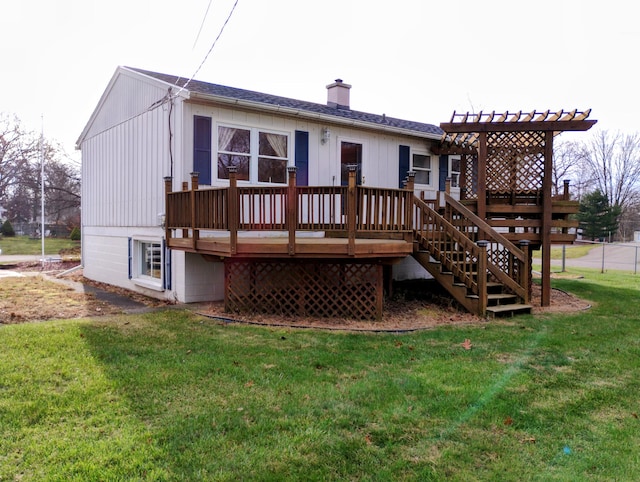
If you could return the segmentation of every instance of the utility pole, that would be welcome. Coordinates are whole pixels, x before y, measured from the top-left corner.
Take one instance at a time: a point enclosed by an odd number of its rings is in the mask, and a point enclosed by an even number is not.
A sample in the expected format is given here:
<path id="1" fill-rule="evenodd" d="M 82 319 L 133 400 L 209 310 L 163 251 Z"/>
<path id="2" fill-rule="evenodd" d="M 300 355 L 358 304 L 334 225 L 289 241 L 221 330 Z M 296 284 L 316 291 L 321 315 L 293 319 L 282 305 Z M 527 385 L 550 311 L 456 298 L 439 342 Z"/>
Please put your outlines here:
<path id="1" fill-rule="evenodd" d="M 41 119 L 40 153 L 41 173 L 41 256 L 41 261 L 43 268 L 45 264 L 45 200 L 44 177 L 44 123 L 43 116 L 42 114 Z"/>

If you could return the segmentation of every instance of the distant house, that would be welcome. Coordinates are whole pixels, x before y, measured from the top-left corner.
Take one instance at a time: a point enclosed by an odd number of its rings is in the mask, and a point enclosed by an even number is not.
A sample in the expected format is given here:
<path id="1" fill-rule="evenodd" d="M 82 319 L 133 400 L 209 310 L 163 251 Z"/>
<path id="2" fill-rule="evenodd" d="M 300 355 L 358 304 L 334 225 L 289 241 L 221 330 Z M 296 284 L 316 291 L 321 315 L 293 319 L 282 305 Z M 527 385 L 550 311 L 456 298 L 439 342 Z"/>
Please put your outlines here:
<path id="1" fill-rule="evenodd" d="M 438 191 L 443 191 L 446 176 L 458 176 L 459 156 L 437 156 L 431 149 L 442 137 L 443 131 L 437 126 L 353 110 L 348 99 L 351 86 L 338 79 L 327 86 L 327 104 L 319 104 L 192 80 L 183 88 L 188 79 L 127 67 L 118 67 L 77 142 L 77 146 L 82 152 L 82 221 L 84 274 L 88 278 L 138 291 L 151 296 L 186 302 L 214 300 L 224 298 L 224 271 L 222 262 L 206 262 L 200 254 L 167 249 L 164 229 L 165 203 L 163 177 L 172 176 L 172 190 L 180 190 L 193 171 L 198 172 L 200 188 L 229 186 L 228 165 L 237 165 L 238 185 L 265 186 L 284 186 L 287 182 L 287 167 L 296 166 L 297 185 L 322 186 L 347 185 L 347 164 L 356 164 L 358 185 L 392 188 L 401 187 L 409 170 L 415 171 L 416 193 L 433 199 Z M 413 260 L 394 265 L 395 277 L 429 276 Z"/>

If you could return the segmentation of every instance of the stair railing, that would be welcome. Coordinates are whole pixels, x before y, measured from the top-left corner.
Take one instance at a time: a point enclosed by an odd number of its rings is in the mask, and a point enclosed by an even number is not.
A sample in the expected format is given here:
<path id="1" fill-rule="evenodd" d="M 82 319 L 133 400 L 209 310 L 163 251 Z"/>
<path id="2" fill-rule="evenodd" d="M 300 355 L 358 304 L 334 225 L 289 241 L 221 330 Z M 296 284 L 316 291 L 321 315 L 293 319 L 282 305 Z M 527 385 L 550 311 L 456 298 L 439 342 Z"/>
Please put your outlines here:
<path id="1" fill-rule="evenodd" d="M 487 269 L 493 276 L 509 290 L 522 299 L 527 304 L 530 298 L 530 282 L 529 277 L 530 265 L 527 240 L 521 242 L 522 250 L 466 207 L 445 192 L 445 219 L 458 230 L 473 241 L 483 240 L 487 242 Z"/>
<path id="2" fill-rule="evenodd" d="M 481 277 L 476 276 L 478 267 L 486 263 L 486 250 L 479 246 L 464 233 L 459 230 L 425 202 L 417 197 L 414 197 L 415 215 L 414 223 L 416 240 L 422 249 L 426 250 L 436 261 L 440 262 L 444 270 L 451 272 L 459 282 L 464 283 L 471 294 L 478 295 L 481 301 L 484 297 L 480 294 L 486 291 L 486 286 Z"/>

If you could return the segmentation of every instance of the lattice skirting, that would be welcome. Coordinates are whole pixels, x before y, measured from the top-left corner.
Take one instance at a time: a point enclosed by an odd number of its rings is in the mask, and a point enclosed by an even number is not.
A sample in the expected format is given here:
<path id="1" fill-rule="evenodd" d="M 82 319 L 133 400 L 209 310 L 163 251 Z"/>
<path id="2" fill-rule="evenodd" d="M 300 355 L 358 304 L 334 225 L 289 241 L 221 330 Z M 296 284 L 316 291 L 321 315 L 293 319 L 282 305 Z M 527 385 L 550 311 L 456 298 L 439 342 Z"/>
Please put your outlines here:
<path id="1" fill-rule="evenodd" d="M 339 317 L 358 319 L 381 319 L 383 304 L 383 270 L 380 264 L 327 261 L 321 261 L 225 260 L 225 308 L 227 312 L 241 312 L 279 314 L 294 316 Z"/>

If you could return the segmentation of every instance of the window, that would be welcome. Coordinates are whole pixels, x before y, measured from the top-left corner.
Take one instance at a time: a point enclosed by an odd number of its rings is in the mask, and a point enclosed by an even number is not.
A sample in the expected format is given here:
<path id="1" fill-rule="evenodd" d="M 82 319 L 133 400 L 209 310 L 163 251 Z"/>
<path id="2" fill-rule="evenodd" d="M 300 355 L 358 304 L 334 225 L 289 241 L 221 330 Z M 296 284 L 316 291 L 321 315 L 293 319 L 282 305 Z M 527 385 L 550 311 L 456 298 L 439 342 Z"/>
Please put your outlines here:
<path id="1" fill-rule="evenodd" d="M 141 252 L 139 270 L 139 276 L 146 277 L 153 279 L 161 280 L 162 274 L 162 249 L 160 243 L 153 243 L 141 242 L 140 245 Z"/>
<path id="2" fill-rule="evenodd" d="M 238 166 L 238 180 L 271 183 L 287 183 L 287 170 L 289 151 L 288 135 L 251 129 L 222 126 L 218 126 L 218 179 L 229 179 L 228 167 L 233 166 Z"/>
<path id="3" fill-rule="evenodd" d="M 165 273 L 165 268 L 170 269 L 165 264 L 163 241 L 140 240 L 129 238 L 129 278 L 135 283 L 141 286 L 156 290 L 162 290 L 169 287 L 164 277 L 169 273 Z"/>
<path id="4" fill-rule="evenodd" d="M 415 181 L 416 184 L 427 185 L 431 185 L 431 156 L 423 154 L 413 154 L 412 159 L 413 163 L 412 170 L 416 172 Z"/>
<path id="5" fill-rule="evenodd" d="M 460 158 L 451 158 L 451 187 L 459 187 L 461 162 Z"/>
<path id="6" fill-rule="evenodd" d="M 219 126 L 218 129 L 218 179 L 229 179 L 228 167 L 233 166 L 238 167 L 238 180 L 250 180 L 250 174 L 251 146 L 250 137 L 251 131 L 246 129 L 241 129 Z"/>
<path id="7" fill-rule="evenodd" d="M 265 182 L 286 183 L 287 154 L 288 150 L 287 143 L 287 135 L 259 132 L 259 147 L 258 170 L 258 182 Z"/>

